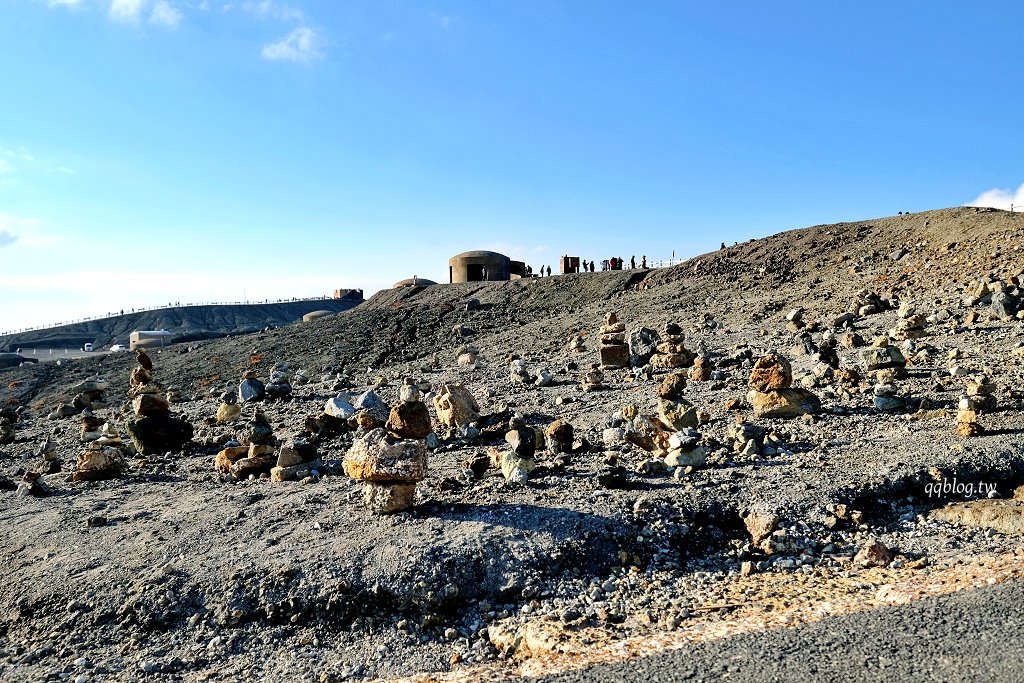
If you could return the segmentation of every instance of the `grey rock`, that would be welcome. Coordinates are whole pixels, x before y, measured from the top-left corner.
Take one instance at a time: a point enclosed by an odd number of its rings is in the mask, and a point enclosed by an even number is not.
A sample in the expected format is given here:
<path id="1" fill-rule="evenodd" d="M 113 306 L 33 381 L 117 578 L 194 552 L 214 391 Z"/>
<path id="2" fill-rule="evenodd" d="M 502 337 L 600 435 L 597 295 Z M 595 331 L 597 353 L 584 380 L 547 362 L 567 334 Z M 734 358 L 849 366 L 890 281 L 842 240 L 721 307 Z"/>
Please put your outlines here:
<path id="1" fill-rule="evenodd" d="M 657 344 L 662 340 L 657 330 L 647 327 L 642 326 L 633 329 L 629 332 L 627 340 L 630 357 L 630 365 L 633 367 L 640 367 L 648 363 L 651 357 L 656 351 Z"/>

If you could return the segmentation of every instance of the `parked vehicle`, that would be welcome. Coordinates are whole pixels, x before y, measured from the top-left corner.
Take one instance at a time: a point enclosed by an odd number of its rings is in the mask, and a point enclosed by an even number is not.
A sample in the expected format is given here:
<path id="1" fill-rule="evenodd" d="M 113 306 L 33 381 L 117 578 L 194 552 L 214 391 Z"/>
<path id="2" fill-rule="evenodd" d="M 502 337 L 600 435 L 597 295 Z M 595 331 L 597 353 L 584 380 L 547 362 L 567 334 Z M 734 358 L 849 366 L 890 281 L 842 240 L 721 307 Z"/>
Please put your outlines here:
<path id="1" fill-rule="evenodd" d="M 95 349 L 92 343 L 85 343 L 83 347 L 83 351 L 87 352 L 91 352 Z"/>
<path id="2" fill-rule="evenodd" d="M 123 352 L 127 351 L 127 346 L 120 344 L 115 344 L 110 347 L 110 352 Z"/>

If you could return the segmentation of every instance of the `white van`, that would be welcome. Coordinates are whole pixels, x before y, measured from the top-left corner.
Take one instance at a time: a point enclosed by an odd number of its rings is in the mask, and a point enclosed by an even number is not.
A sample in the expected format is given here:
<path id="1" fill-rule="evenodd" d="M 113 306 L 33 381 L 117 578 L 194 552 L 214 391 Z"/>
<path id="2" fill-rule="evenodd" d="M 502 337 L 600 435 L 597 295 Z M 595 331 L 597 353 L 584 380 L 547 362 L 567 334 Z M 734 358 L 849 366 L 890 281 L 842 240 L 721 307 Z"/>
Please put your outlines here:
<path id="1" fill-rule="evenodd" d="M 83 347 L 83 351 L 87 352 L 91 352 L 95 349 L 92 343 L 85 343 Z"/>
<path id="2" fill-rule="evenodd" d="M 110 347 L 110 352 L 123 352 L 127 351 L 127 347 L 121 344 L 115 344 Z"/>

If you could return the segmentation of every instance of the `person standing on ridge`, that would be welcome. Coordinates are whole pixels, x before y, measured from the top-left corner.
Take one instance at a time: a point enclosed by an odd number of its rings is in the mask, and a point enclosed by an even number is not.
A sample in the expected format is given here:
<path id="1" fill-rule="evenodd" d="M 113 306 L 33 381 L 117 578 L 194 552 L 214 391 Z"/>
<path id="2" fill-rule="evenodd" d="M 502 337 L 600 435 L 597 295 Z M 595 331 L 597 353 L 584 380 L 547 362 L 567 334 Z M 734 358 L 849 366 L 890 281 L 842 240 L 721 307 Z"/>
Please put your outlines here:
<path id="1" fill-rule="evenodd" d="M 631 255 L 630 265 L 630 269 L 636 269 L 636 264 L 635 255 L 633 255 L 632 257 Z"/>

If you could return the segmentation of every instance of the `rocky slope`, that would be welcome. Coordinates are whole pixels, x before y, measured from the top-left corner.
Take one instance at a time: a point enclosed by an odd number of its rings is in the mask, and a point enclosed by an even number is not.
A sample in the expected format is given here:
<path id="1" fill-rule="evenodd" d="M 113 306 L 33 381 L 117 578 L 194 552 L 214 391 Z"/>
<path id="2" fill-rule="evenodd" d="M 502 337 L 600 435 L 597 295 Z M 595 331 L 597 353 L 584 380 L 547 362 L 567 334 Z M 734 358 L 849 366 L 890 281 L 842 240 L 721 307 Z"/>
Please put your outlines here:
<path id="1" fill-rule="evenodd" d="M 872 595 L 882 581 L 935 580 L 965 557 L 1016 549 L 1014 488 L 1024 482 L 1024 350 L 1019 278 L 1024 269 L 1024 214 L 959 208 L 793 231 L 730 247 L 668 269 L 585 274 L 502 283 L 470 283 L 381 292 L 357 309 L 299 326 L 174 346 L 152 355 L 153 374 L 171 400 L 169 409 L 195 427 L 191 439 L 167 452 L 134 455 L 127 435 L 145 416 L 127 397 L 144 385 L 129 354 L 4 370 L 0 399 L 10 410 L 0 470 L 19 491 L 0 491 L 0 519 L 13 531 L 0 544 L 7 579 L 0 588 L 0 676 L 6 680 L 340 680 L 454 670 L 466 680 L 513 676 L 531 661 L 620 640 L 778 611 L 795 602 Z M 374 515 L 363 506 L 361 484 L 342 474 L 344 455 L 385 417 L 366 391 L 394 406 L 407 376 L 430 393 L 429 468 L 414 507 L 394 515 Z M 269 470 L 214 469 L 233 440 L 263 444 L 260 430 L 273 432 L 277 462 L 297 453 L 299 481 L 271 481 Z M 102 423 L 111 444 L 121 437 L 125 466 L 115 478 L 82 482 L 83 431 L 100 436 Z M 671 372 L 650 359 L 642 325 L 678 339 L 667 323 L 680 324 L 686 339 L 656 352 L 700 358 L 668 400 L 663 384 Z M 467 426 L 448 428 L 430 398 L 447 384 L 469 388 L 482 416 Z M 619 342 L 604 313 L 615 311 L 638 367 L 593 371 L 601 346 Z M 760 411 L 765 397 L 812 394 L 819 405 L 803 416 L 782 419 Z M 990 490 L 1002 507 L 997 525 L 949 504 L 971 497 L 987 505 Z M 571 445 L 538 437 L 558 419 L 575 427 Z M 254 381 L 281 393 L 282 398 L 245 402 Z M 765 369 L 750 394 L 755 361 L 771 352 L 783 360 Z M 236 421 L 217 422 L 234 410 L 232 392 L 244 403 Z M 25 478 L 59 460 L 63 471 Z M 540 445 L 534 454 L 523 442 L 530 429 Z M 82 418 L 81 407 L 93 400 L 96 418 Z M 905 360 L 875 368 L 880 357 Z"/>

